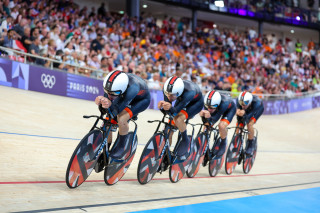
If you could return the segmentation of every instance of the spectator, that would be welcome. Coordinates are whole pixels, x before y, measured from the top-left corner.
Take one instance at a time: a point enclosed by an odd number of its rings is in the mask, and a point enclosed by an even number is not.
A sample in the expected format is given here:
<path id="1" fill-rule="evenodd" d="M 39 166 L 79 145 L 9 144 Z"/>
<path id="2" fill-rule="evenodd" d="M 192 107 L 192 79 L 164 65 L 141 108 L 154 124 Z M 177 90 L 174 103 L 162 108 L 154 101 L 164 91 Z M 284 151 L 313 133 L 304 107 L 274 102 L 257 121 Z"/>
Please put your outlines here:
<path id="1" fill-rule="evenodd" d="M 100 68 L 100 65 L 97 54 L 93 54 L 91 57 L 91 59 L 88 63 L 88 64 L 91 68 L 98 69 Z"/>
<path id="2" fill-rule="evenodd" d="M 24 35 L 24 28 L 27 24 L 27 20 L 24 18 L 22 18 L 19 23 L 20 24 L 16 24 L 13 28 L 20 36 L 21 39 Z"/>
<path id="3" fill-rule="evenodd" d="M 69 63 L 56 67 L 70 72 L 76 70 L 69 64 L 87 65 L 106 71 L 117 69 L 136 74 L 152 82 L 159 75 L 159 82 L 163 83 L 163 79 L 176 75 L 184 79 L 193 81 L 202 86 L 204 90 L 211 89 L 232 90 L 232 93 L 236 93 L 241 89 L 247 89 L 257 94 L 265 93 L 286 94 L 287 90 L 295 92 L 308 91 L 317 88 L 318 80 L 314 81 L 314 77 L 319 74 L 320 62 L 320 52 L 311 39 L 307 48 L 298 40 L 296 46 L 297 50 L 291 48 L 289 38 L 285 42 L 279 39 L 274 35 L 265 35 L 258 37 L 255 29 L 250 28 L 242 32 L 217 27 L 205 32 L 199 27 L 194 35 L 191 31 L 191 26 L 176 22 L 173 18 L 167 17 L 163 22 L 163 27 L 157 26 L 156 21 L 152 16 L 142 15 L 140 20 L 123 15 L 106 13 L 103 3 L 97 11 L 94 7 L 89 11 L 85 8 L 80 8 L 71 1 L 52 1 L 44 0 L 36 4 L 19 3 L 20 7 L 18 16 L 14 8 L 10 8 L 7 0 L 3 4 L 8 12 L 17 17 L 15 22 L 2 10 L 5 18 L 0 27 L 3 29 L 1 40 L 3 42 L 8 30 L 12 28 L 16 29 L 24 46 L 29 50 L 33 40 L 41 38 L 40 55 L 46 55 L 46 45 L 48 41 L 48 55 L 54 58 L 57 50 L 64 50 L 59 60 Z M 261 10 L 272 8 L 268 2 L 266 7 L 263 0 L 248 8 L 261 8 Z M 239 0 L 236 5 L 239 9 L 249 7 Z M 79 73 L 86 75 L 91 73 L 85 69 L 79 69 Z M 100 78 L 99 73 L 93 72 L 92 76 Z M 277 2 L 275 6 L 279 8 L 284 4 Z M 42 9 L 45 4 L 47 8 Z"/>
<path id="4" fill-rule="evenodd" d="M 36 28 L 32 28 L 30 33 L 31 35 L 31 39 L 30 37 L 31 41 L 33 41 L 37 38 L 39 38 L 39 33 L 40 35 L 39 31 L 40 32 L 38 27 L 34 27 Z"/>
<path id="5" fill-rule="evenodd" d="M 15 38 L 15 31 L 12 29 L 10 29 L 9 31 L 8 29 L 7 36 L 5 36 L 3 42 L 3 46 L 10 48 L 13 48 L 13 42 L 15 41 L 13 41 Z"/>
<path id="6" fill-rule="evenodd" d="M 61 32 L 58 39 L 56 41 L 57 50 L 64 50 L 65 46 L 66 34 L 63 32 Z"/>
<path id="7" fill-rule="evenodd" d="M 38 37 L 36 38 L 34 38 L 33 43 L 30 45 L 29 50 L 28 52 L 34 55 L 39 55 L 40 51 L 40 46 L 39 48 L 40 42 L 40 38 Z"/>
<path id="8" fill-rule="evenodd" d="M 102 44 L 101 46 L 100 40 L 102 39 L 102 35 L 100 34 L 98 34 L 96 38 L 96 39 L 93 40 L 90 46 L 91 51 L 92 50 L 94 50 L 98 53 L 100 53 L 102 49 Z"/>
<path id="9" fill-rule="evenodd" d="M 148 87 L 151 89 L 161 90 L 160 81 L 160 74 L 158 73 L 154 73 L 152 76 L 152 78 L 148 80 Z"/>
<path id="10" fill-rule="evenodd" d="M 8 17 L 3 20 L 2 21 L 0 28 L 0 36 L 3 37 L 8 33 L 8 30 L 12 29 L 13 25 L 13 18 L 10 16 Z"/>
<path id="11" fill-rule="evenodd" d="M 98 9 L 98 15 L 101 16 L 105 16 L 106 12 L 105 8 L 105 4 L 103 3 L 101 3 L 101 5 Z"/>
<path id="12" fill-rule="evenodd" d="M 29 27 L 25 27 L 24 30 L 24 34 L 21 39 L 22 40 L 20 40 L 24 47 L 28 50 L 29 50 L 29 48 L 32 43 L 30 36 L 30 29 Z"/>
<path id="13" fill-rule="evenodd" d="M 54 27 L 53 25 L 52 31 L 50 33 L 50 38 L 56 41 L 59 39 L 60 31 L 59 26 L 55 25 Z"/>

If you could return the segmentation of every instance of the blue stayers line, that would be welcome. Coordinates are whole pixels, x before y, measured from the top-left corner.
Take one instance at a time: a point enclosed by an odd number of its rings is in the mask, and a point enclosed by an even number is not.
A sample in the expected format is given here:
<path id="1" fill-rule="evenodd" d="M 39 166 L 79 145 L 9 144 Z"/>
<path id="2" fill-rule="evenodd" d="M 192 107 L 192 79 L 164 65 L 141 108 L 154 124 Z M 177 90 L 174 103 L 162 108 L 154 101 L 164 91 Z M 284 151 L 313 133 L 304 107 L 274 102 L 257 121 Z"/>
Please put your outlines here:
<path id="1" fill-rule="evenodd" d="M 4 134 L 17 135 L 28 136 L 37 137 L 48 138 L 59 139 L 74 140 L 80 141 L 82 139 L 71 138 L 57 137 L 51 136 L 35 135 L 28 134 L 16 133 L 4 132 L 0 132 L 0 134 Z M 139 144 L 137 145 L 141 145 L 145 146 L 147 144 Z"/>
<path id="2" fill-rule="evenodd" d="M 1 134 L 5 134 L 18 135 L 29 136 L 38 137 L 49 138 L 60 139 L 75 140 L 82 140 L 80 139 L 72 138 L 56 137 L 51 136 L 35 135 L 28 134 L 16 133 L 4 132 L 0 132 Z"/>

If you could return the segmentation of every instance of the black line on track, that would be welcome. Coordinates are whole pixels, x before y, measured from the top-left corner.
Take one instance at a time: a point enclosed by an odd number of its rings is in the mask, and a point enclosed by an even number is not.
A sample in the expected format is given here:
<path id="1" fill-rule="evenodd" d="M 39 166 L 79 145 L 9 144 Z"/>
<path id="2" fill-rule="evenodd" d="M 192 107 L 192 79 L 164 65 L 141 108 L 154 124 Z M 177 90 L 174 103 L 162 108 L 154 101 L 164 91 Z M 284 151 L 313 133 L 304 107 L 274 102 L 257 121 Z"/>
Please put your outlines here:
<path id="1" fill-rule="evenodd" d="M 247 192 L 260 190 L 271 189 L 282 188 L 296 186 L 313 184 L 320 183 L 320 181 L 315 181 L 317 182 L 312 182 L 296 184 L 287 185 L 270 187 L 257 188 L 253 189 L 240 190 L 223 192 L 192 195 L 175 197 L 165 198 L 152 199 L 144 200 L 128 201 L 124 202 L 110 203 L 97 204 L 89 205 L 76 206 L 66 207 L 57 208 L 43 209 L 26 211 L 22 211 L 12 212 L 13 213 L 36 213 L 40 212 L 59 211 L 68 210 L 79 209 L 92 208 L 96 207 L 113 206 L 118 205 L 133 204 L 149 202 L 161 201 L 170 200 L 183 199 L 197 197 L 209 196 L 227 194 L 243 192 Z"/>

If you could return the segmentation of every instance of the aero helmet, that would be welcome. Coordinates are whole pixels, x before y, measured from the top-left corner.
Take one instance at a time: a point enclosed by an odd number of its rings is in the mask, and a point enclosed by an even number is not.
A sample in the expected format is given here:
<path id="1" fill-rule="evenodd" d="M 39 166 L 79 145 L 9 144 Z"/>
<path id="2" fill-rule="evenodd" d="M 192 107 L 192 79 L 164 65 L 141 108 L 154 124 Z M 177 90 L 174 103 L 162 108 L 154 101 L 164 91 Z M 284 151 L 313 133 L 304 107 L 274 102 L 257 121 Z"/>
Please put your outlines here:
<path id="1" fill-rule="evenodd" d="M 124 72 L 117 70 L 110 72 L 105 78 L 103 83 L 104 91 L 109 94 L 111 95 L 118 96 L 122 94 L 126 91 L 127 88 L 129 83 L 129 79 L 127 75 Z"/>
<path id="2" fill-rule="evenodd" d="M 182 79 L 176 76 L 172 77 L 171 77 L 168 79 L 166 81 L 163 88 L 164 94 L 168 97 L 170 95 L 176 95 L 178 97 L 183 93 L 184 89 L 184 83 Z"/>
<path id="3" fill-rule="evenodd" d="M 247 106 L 251 104 L 253 97 L 251 93 L 246 91 L 242 92 L 241 92 L 238 98 L 238 101 L 241 106 Z"/>
<path id="4" fill-rule="evenodd" d="M 204 104 L 206 108 L 212 108 L 210 109 L 216 108 L 220 105 L 221 101 L 221 97 L 220 93 L 214 90 L 210 91 L 205 95 L 204 101 Z"/>

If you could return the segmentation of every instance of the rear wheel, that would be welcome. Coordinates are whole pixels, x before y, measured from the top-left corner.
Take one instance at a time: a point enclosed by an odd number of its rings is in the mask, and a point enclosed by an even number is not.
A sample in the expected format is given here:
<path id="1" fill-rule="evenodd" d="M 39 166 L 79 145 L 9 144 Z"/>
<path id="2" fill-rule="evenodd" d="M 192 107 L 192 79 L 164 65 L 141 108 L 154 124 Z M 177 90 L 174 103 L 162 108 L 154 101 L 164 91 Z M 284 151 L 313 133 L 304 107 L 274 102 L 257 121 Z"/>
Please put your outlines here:
<path id="1" fill-rule="evenodd" d="M 69 162 L 66 173 L 66 183 L 69 188 L 75 188 L 79 186 L 88 178 L 92 171 L 98 159 L 92 160 L 99 150 L 99 149 L 103 141 L 102 131 L 98 130 L 93 130 L 88 133 L 80 142 L 74 151 L 72 156 Z"/>
<path id="2" fill-rule="evenodd" d="M 154 135 L 153 135 L 146 145 L 143 151 L 139 161 L 137 173 L 137 178 L 140 184 L 145 184 L 152 180 L 158 169 L 161 164 L 164 154 L 161 159 L 159 158 L 165 146 L 165 142 L 164 137 L 162 133 L 158 133 Z"/>
<path id="3" fill-rule="evenodd" d="M 242 139 L 240 135 L 241 134 L 235 134 L 232 139 L 227 151 L 226 157 L 225 170 L 228 175 L 232 174 L 238 162 L 238 159 L 240 155 L 242 144 Z"/>
<path id="4" fill-rule="evenodd" d="M 138 140 L 136 134 L 134 138 L 134 132 L 129 132 L 128 134 L 130 142 L 131 141 L 132 141 L 130 150 L 128 148 L 127 158 L 123 161 L 119 163 L 116 163 L 108 164 L 105 169 L 104 176 L 104 180 L 107 185 L 112 185 L 118 182 L 124 175 L 127 171 L 134 157 L 136 151 Z"/>
<path id="5" fill-rule="evenodd" d="M 182 179 L 187 170 L 191 163 L 192 157 L 193 156 L 191 152 L 190 154 L 187 158 L 187 159 L 182 162 L 177 163 L 173 162 L 174 163 L 170 166 L 169 173 L 169 177 L 171 182 L 174 183 L 178 182 L 181 178 Z M 189 140 L 191 140 L 191 143 L 189 148 L 188 151 L 190 153 L 193 148 L 193 141 L 191 136 L 188 136 Z M 177 145 L 176 146 L 177 148 Z M 174 153 L 175 155 L 175 152 Z"/>
<path id="6" fill-rule="evenodd" d="M 250 172 L 252 168 L 255 161 L 256 156 L 257 152 L 257 139 L 256 137 L 254 138 L 255 142 L 255 148 L 253 152 L 253 155 L 252 156 L 245 154 L 244 153 L 243 166 L 243 172 L 246 174 Z"/>

